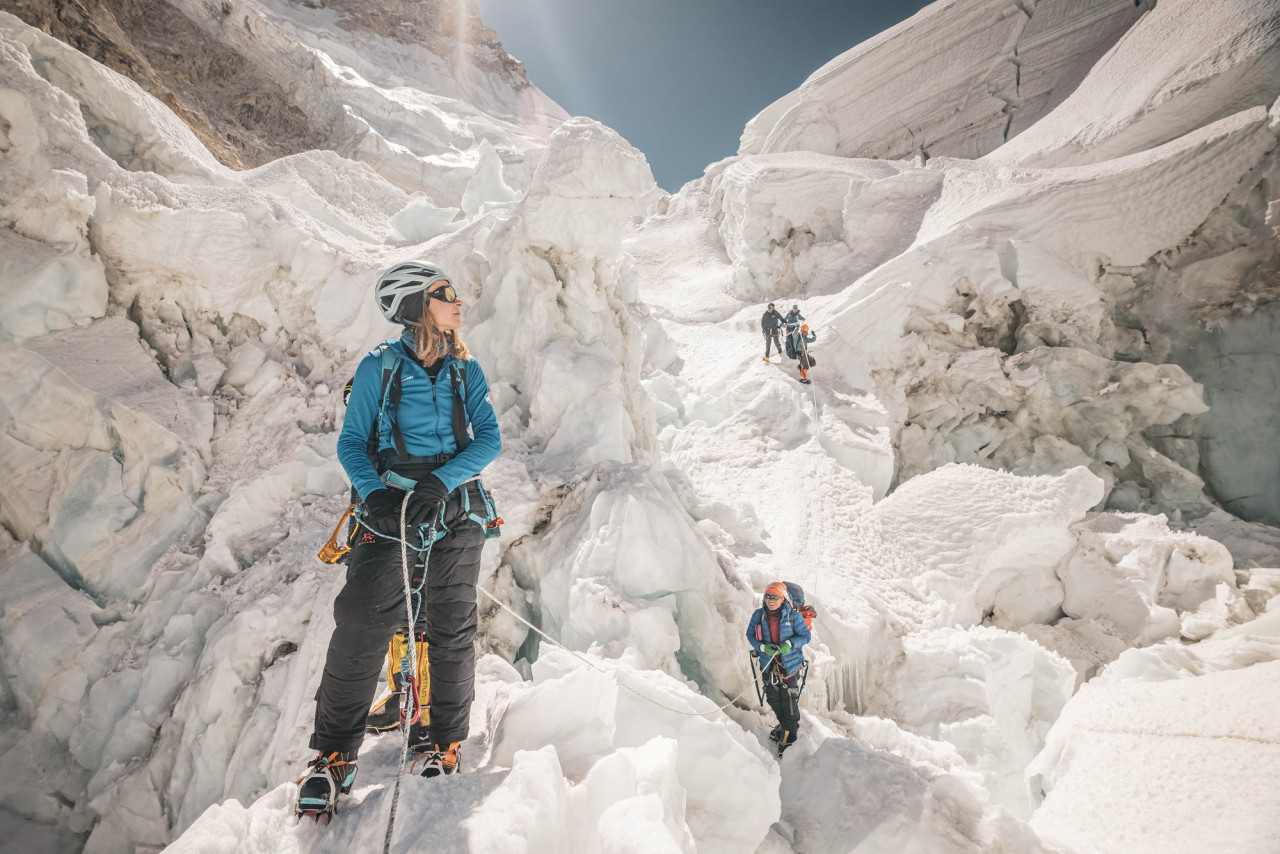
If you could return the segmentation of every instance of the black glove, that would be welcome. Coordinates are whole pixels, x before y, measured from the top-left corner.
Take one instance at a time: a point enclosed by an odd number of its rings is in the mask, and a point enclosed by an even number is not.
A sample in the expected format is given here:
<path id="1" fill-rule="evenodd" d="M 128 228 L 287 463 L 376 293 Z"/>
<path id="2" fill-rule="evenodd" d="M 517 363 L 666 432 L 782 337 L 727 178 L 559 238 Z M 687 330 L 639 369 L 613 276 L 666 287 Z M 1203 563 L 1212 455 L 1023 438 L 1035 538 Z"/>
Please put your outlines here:
<path id="1" fill-rule="evenodd" d="M 442 481 L 433 474 L 428 474 L 419 481 L 410 499 L 407 511 L 407 523 L 410 528 L 428 524 L 435 519 L 437 508 L 446 500 L 449 493 Z"/>
<path id="2" fill-rule="evenodd" d="M 400 527 L 400 508 L 405 494 L 398 489 L 382 488 L 370 493 L 364 502 L 365 511 L 363 524 L 375 532 L 389 536 L 399 537 Z"/>

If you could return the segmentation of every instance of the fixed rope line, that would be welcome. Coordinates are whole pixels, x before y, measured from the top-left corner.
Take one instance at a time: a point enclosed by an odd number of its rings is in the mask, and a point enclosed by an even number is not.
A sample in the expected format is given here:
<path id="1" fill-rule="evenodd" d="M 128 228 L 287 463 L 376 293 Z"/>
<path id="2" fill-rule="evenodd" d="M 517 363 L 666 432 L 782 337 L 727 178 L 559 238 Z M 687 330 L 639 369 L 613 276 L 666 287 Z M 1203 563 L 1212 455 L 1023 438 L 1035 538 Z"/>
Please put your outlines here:
<path id="1" fill-rule="evenodd" d="M 738 695 L 717 707 L 705 712 L 693 712 L 671 707 L 649 696 L 623 681 L 616 670 L 611 671 L 577 651 L 568 648 L 532 624 L 484 588 L 477 585 L 476 589 L 509 614 L 554 646 L 563 650 L 593 668 L 614 678 L 620 686 L 630 691 L 650 703 L 672 713 L 690 716 L 701 717 L 717 713 L 735 703 L 747 693 L 745 689 Z M 779 653 L 775 653 L 766 664 L 765 668 L 772 664 Z M 754 687 L 754 677 L 752 683 Z"/>
<path id="2" fill-rule="evenodd" d="M 722 711 L 746 695 L 746 689 L 725 703 L 705 712 L 695 712 L 671 707 L 649 696 L 623 681 L 616 670 L 611 671 L 577 651 L 568 648 L 531 623 L 478 584 L 476 589 L 504 611 L 557 648 L 563 650 L 592 668 L 612 677 L 620 686 L 653 705 L 672 713 L 694 717 L 705 717 Z M 412 673 L 417 673 L 417 652 L 413 634 L 415 616 L 411 602 L 412 593 L 408 557 L 406 510 L 412 490 L 407 490 L 400 509 L 400 542 L 402 573 L 409 630 L 408 645 Z M 400 790 L 409 749 L 411 727 L 406 722 L 402 727 L 404 734 L 402 749 L 394 784 L 387 826 L 384 837 L 383 854 L 390 854 Z M 424 562 L 424 575 L 427 570 L 426 564 L 435 538 L 434 522 L 426 539 Z M 767 669 L 780 653 L 775 653 L 761 670 Z M 752 687 L 756 683 L 753 676 Z"/>

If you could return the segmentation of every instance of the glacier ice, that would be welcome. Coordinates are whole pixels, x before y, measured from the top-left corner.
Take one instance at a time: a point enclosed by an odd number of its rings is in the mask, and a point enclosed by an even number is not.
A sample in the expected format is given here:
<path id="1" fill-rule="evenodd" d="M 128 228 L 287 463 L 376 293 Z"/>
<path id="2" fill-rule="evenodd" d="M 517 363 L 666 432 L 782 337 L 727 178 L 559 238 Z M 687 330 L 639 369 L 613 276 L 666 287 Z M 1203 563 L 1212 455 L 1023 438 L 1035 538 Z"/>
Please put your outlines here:
<path id="1" fill-rule="evenodd" d="M 0 572 L 0 833 L 31 850 L 314 851 L 318 830 L 292 823 L 290 806 L 341 573 L 313 558 L 347 500 L 333 440 L 352 363 L 390 331 L 367 298 L 372 272 L 403 256 L 431 256 L 453 271 L 465 301 L 468 342 L 487 368 L 508 451 L 485 474 L 507 522 L 483 556 L 484 599 L 476 713 L 457 786 L 406 779 L 396 846 L 472 850 L 1049 851 L 1122 842 L 1122 850 L 1271 850 L 1275 834 L 1229 816 L 1271 812 L 1266 706 L 1276 686 L 1280 536 L 1251 520 L 1275 520 L 1273 433 L 1276 173 L 1275 2 L 1251 5 L 942 3 L 833 61 L 747 126 L 741 149 L 671 198 L 656 187 L 643 154 L 598 121 L 569 117 L 519 76 L 336 22 L 333 11 L 267 0 L 180 2 L 183 13 L 297 92 L 299 110 L 329 130 L 329 145 L 240 172 L 219 165 L 169 109 L 126 80 L 8 15 L 0 15 Z M 777 763 L 756 701 L 740 633 L 759 589 L 779 576 L 801 583 L 818 610 L 801 740 Z M 378 845 L 400 744 L 375 737 L 333 836 L 348 849 Z M 797 301 L 817 333 L 815 385 L 798 387 L 791 365 L 760 362 L 758 318 L 766 300 Z"/>

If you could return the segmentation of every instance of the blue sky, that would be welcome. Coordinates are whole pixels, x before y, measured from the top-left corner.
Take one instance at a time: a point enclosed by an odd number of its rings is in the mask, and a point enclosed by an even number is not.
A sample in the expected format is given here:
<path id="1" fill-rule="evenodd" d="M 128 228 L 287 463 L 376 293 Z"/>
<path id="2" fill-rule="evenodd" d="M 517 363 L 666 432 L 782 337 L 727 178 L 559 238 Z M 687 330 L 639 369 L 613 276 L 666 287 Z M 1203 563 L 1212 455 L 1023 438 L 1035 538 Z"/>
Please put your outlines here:
<path id="1" fill-rule="evenodd" d="M 477 0 L 484 23 L 494 29 L 506 50 L 525 63 L 529 79 L 572 114 L 589 116 L 611 126 L 646 154 L 659 185 L 672 192 L 701 175 L 706 165 L 736 153 L 743 125 L 771 102 L 800 85 L 813 71 L 837 55 L 927 6 L 923 0 Z"/>

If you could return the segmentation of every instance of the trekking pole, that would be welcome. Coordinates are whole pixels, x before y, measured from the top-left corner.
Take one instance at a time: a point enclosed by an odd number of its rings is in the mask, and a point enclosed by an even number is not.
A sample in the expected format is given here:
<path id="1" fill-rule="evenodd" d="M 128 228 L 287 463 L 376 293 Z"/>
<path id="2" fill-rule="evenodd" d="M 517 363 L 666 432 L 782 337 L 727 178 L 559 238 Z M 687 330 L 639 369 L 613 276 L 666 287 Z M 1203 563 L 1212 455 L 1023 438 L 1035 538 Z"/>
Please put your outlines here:
<path id="1" fill-rule="evenodd" d="M 755 653 L 748 651 L 748 655 L 751 665 L 753 680 L 759 702 L 762 706 L 765 702 L 763 690 L 761 683 L 763 674 L 759 671 L 759 665 Z"/>

